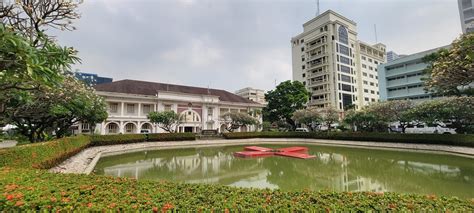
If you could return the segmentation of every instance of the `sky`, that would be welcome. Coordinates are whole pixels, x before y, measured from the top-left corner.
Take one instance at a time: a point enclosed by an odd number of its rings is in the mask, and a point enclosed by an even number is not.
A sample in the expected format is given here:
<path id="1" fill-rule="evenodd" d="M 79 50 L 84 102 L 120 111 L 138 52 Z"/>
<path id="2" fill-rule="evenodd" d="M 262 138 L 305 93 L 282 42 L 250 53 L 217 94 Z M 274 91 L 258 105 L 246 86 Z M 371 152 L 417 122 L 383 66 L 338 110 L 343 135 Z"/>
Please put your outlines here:
<path id="1" fill-rule="evenodd" d="M 73 22 L 78 30 L 70 31 L 52 32 L 61 45 L 71 46 L 78 50 L 82 63 L 73 67 L 83 72 L 94 73 L 117 80 L 130 79 L 222 89 L 232 92 L 241 88 L 252 87 L 267 90 L 274 89 L 276 83 L 292 79 L 290 38 L 303 32 L 302 24 L 316 16 L 316 0 L 85 0 L 78 8 L 83 17 Z M 370 43 L 375 43 L 374 25 L 376 25 L 378 42 L 384 43 L 388 50 L 393 50 L 400 54 L 410 54 L 449 44 L 461 34 L 461 24 L 456 0 L 320 0 L 320 13 L 330 9 L 337 12 L 357 23 L 358 39 Z"/>

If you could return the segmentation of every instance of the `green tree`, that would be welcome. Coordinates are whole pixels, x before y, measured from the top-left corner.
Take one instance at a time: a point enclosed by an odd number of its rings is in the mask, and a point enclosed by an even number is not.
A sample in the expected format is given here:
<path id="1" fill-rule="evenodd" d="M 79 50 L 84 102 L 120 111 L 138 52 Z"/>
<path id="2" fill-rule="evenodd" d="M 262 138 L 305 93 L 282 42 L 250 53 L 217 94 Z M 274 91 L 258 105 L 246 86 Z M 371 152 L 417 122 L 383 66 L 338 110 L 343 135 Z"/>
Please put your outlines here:
<path id="1" fill-rule="evenodd" d="M 47 0 L 14 0 L 0 3 L 0 19 L 3 24 L 9 26 L 29 40 L 29 43 L 36 47 L 37 46 L 45 44 L 46 40 L 51 40 L 46 33 L 47 29 L 52 28 L 62 30 L 74 30 L 73 21 L 80 18 L 80 15 L 77 11 L 78 6 L 82 3 L 82 0 Z"/>
<path id="2" fill-rule="evenodd" d="M 339 111 L 336 109 L 332 107 L 327 107 L 325 108 L 319 109 L 319 111 L 322 116 L 322 121 L 324 125 L 328 127 L 328 131 L 331 131 L 332 124 L 333 124 L 339 121 Z"/>
<path id="3" fill-rule="evenodd" d="M 234 130 L 239 128 L 243 126 L 254 125 L 258 124 L 258 120 L 257 120 L 253 117 L 245 113 L 237 112 L 226 112 L 221 116 L 224 121 L 225 127 L 226 125 L 225 129 L 230 132 L 233 132 Z"/>
<path id="4" fill-rule="evenodd" d="M 275 90 L 268 91 L 265 95 L 265 98 L 268 104 L 264 109 L 264 119 L 272 122 L 276 122 L 282 120 L 291 125 L 292 130 L 296 128 L 296 125 L 292 118 L 294 112 L 299 109 L 303 109 L 305 104 L 307 103 L 310 96 L 310 94 L 302 83 L 298 81 L 290 82 L 292 81 L 288 80 L 279 84 Z"/>
<path id="5" fill-rule="evenodd" d="M 356 111 L 358 110 L 348 110 L 345 115 L 343 120 L 345 123 L 350 125 L 354 131 L 364 131 L 371 132 L 380 130 L 380 125 L 384 126 L 386 127 L 382 129 L 385 130 L 387 126 L 382 123 L 380 123 L 378 118 L 372 113 L 370 113 L 362 109 L 363 110 Z"/>
<path id="6" fill-rule="evenodd" d="M 385 123 L 388 127 L 388 124 L 395 122 L 399 122 L 401 128 L 403 133 L 405 133 L 405 130 L 408 124 L 414 120 L 409 115 L 407 111 L 414 107 L 414 103 L 408 100 L 394 100 L 392 101 L 380 102 L 369 105 L 365 110 L 375 116 L 379 121 Z"/>
<path id="7" fill-rule="evenodd" d="M 29 90 L 38 89 L 40 85 L 53 87 L 58 85 L 61 81 L 65 71 L 70 69 L 71 65 L 80 61 L 74 49 L 66 47 L 61 47 L 50 41 L 40 48 L 33 47 L 26 39 L 0 24 L 0 98 L 5 98 L 11 90 Z"/>
<path id="8" fill-rule="evenodd" d="M 56 134 L 56 137 L 62 137 L 68 133 L 71 126 L 79 122 L 93 124 L 101 122 L 107 118 L 106 106 L 101 97 L 97 96 L 92 88 L 86 86 L 77 80 L 72 76 L 66 76 L 64 80 L 56 87 L 41 87 L 36 90 L 20 90 L 12 91 L 15 97 L 8 100 L 2 117 L 6 122 L 16 125 L 20 133 L 28 137 L 31 143 L 44 140 L 47 134 Z"/>
<path id="9" fill-rule="evenodd" d="M 429 65 L 425 71 L 428 77 L 423 79 L 425 84 L 425 88 L 429 91 L 444 95 L 452 95 L 459 96 L 465 94 L 473 96 L 474 92 L 472 86 L 474 82 L 474 33 L 467 34 L 463 34 L 460 38 L 452 42 L 450 49 L 442 49 L 434 53 L 424 57 L 424 61 L 428 63 Z"/>
<path id="10" fill-rule="evenodd" d="M 176 132 L 176 130 L 181 123 L 182 123 L 181 119 L 179 115 L 173 111 L 163 111 L 161 112 L 150 112 L 147 117 L 151 122 L 156 124 L 162 129 L 166 131 L 171 133 Z"/>
<path id="11" fill-rule="evenodd" d="M 309 107 L 305 109 L 301 109 L 294 112 L 292 118 L 295 122 L 296 123 L 303 124 L 307 127 L 312 131 L 314 131 L 314 127 L 320 125 L 322 121 L 322 115 L 320 114 L 320 110 L 314 107 Z"/>

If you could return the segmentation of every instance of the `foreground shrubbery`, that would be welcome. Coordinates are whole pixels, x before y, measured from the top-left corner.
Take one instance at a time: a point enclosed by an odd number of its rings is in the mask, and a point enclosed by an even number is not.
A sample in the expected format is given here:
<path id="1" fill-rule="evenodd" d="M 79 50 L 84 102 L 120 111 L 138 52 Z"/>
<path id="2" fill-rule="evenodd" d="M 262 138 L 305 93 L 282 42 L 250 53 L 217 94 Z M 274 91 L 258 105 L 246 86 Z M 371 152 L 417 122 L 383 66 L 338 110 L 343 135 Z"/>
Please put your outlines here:
<path id="1" fill-rule="evenodd" d="M 321 139 L 340 140 L 363 141 L 386 142 L 412 143 L 427 144 L 453 145 L 458 146 L 474 147 L 474 135 L 470 134 L 443 135 L 441 134 L 400 134 L 378 133 L 364 133 L 356 132 L 352 133 L 338 132 L 313 132 L 309 133 L 301 132 L 242 132 L 238 133 L 225 133 L 223 134 L 226 139 L 262 138 L 304 138 Z"/>
<path id="2" fill-rule="evenodd" d="M 0 150 L 0 212 L 28 210 L 39 211 L 75 210 L 116 211 L 144 210 L 151 211 L 182 210 L 211 210 L 224 211 L 228 209 L 237 211 L 248 210 L 315 210 L 319 211 L 336 210 L 428 210 L 445 211 L 449 210 L 466 211 L 474 211 L 474 202 L 453 197 L 442 197 L 408 194 L 364 192 L 360 193 L 342 192 L 287 191 L 237 188 L 218 185 L 192 184 L 187 184 L 164 181 L 137 181 L 133 179 L 90 175 L 58 174 L 50 173 L 43 169 L 55 166 L 63 160 L 90 145 L 101 145 L 138 142 L 143 135 L 116 135 L 114 136 L 95 136 L 91 138 L 86 136 L 67 138 L 49 142 Z M 302 133 L 235 133 L 224 135 L 229 138 L 247 137 L 267 134 L 268 137 L 308 137 L 312 134 Z M 158 134 L 150 136 L 149 141 L 163 140 L 194 139 L 194 134 Z"/>
<path id="3" fill-rule="evenodd" d="M 53 167 L 59 163 L 72 156 L 89 146 L 91 140 L 86 136 L 80 136 L 78 137 L 64 138 L 53 141 L 19 146 L 6 149 L 0 149 L 0 167 L 25 168 L 32 168 L 45 169 Z"/>
<path id="4" fill-rule="evenodd" d="M 127 134 L 121 135 L 123 134 L 117 135 L 97 135 L 91 136 L 91 144 L 94 146 L 107 145 L 122 144 L 140 142 L 149 141 L 147 142 L 166 141 L 175 141 L 192 140 L 196 140 L 195 134 L 191 133 L 159 133 L 155 134 Z"/>
<path id="5" fill-rule="evenodd" d="M 216 185 L 175 183 L 166 181 L 155 182 L 151 181 L 137 181 L 133 179 L 88 175 L 52 174 L 45 171 L 0 169 L 0 187 L 3 191 L 0 201 L 0 211 L 19 209 L 48 210 L 54 211 L 61 210 L 100 210 L 115 211 L 146 210 L 150 211 L 175 210 L 212 210 L 221 211 L 228 209 L 237 211 L 248 210 L 316 210 L 320 211 L 335 210 L 426 210 L 430 209 L 440 211 L 452 210 L 463 211 L 472 211 L 474 207 L 471 201 L 454 198 L 418 195 L 411 195 L 392 193 L 377 193 L 369 192 L 355 193 L 347 192 L 343 193 L 303 191 L 286 191 L 238 188 Z"/>

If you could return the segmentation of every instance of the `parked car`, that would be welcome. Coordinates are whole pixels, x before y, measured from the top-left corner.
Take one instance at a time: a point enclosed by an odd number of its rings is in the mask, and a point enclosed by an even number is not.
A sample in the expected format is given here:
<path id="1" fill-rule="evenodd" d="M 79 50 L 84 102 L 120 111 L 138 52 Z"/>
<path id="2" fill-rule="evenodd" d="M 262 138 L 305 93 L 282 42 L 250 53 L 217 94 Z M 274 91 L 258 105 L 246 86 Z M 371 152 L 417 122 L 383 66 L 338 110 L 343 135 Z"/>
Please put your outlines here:
<path id="1" fill-rule="evenodd" d="M 141 132 L 139 133 L 145 134 L 149 134 L 151 131 L 148 129 L 143 129 L 139 131 Z"/>
<path id="2" fill-rule="evenodd" d="M 295 132 L 308 132 L 310 131 L 306 128 L 297 128 L 296 127 Z"/>
<path id="3" fill-rule="evenodd" d="M 446 127 L 443 123 L 433 124 L 435 125 L 430 125 L 423 123 L 415 125 L 411 124 L 409 124 L 405 129 L 405 133 L 424 134 L 456 134 L 456 132 L 454 128 L 450 128 Z M 402 133 L 402 129 L 397 121 L 396 123 L 392 123 L 388 128 L 388 131 L 391 132 L 398 133 Z"/>
<path id="4" fill-rule="evenodd" d="M 455 129 L 446 127 L 439 125 L 432 125 L 432 126 L 424 124 L 418 124 L 420 125 L 415 125 L 407 127 L 405 130 L 406 133 L 428 134 L 456 134 L 456 133 Z"/>

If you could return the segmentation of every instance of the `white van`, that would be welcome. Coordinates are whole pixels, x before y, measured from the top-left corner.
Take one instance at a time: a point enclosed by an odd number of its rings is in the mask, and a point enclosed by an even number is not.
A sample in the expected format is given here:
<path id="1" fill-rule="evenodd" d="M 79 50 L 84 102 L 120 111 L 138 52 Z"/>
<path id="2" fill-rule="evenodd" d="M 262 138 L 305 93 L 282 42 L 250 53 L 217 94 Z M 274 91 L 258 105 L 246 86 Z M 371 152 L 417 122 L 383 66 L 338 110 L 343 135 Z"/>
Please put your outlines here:
<path id="1" fill-rule="evenodd" d="M 415 124 L 410 124 L 406 127 L 405 132 L 406 133 L 421 134 L 456 134 L 456 132 L 454 128 L 449 128 L 444 125 L 446 124 L 441 123 L 432 125 L 428 125 L 424 123 L 419 123 L 421 124 L 413 125 Z M 388 128 L 389 132 L 391 132 L 402 133 L 402 129 L 399 124 L 400 123 L 396 122 L 391 124 Z"/>
<path id="2" fill-rule="evenodd" d="M 433 125 L 433 126 L 425 124 L 420 124 L 416 125 L 409 125 L 405 130 L 406 133 L 426 134 L 456 134 L 455 129 L 451 128 L 448 128 L 444 126 L 439 125 Z"/>
<path id="3" fill-rule="evenodd" d="M 308 132 L 310 131 L 306 128 L 297 128 L 296 127 L 295 132 Z"/>

